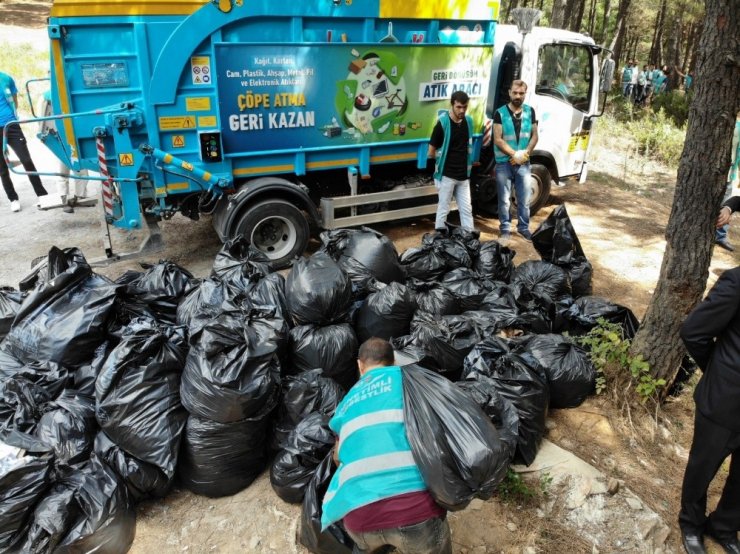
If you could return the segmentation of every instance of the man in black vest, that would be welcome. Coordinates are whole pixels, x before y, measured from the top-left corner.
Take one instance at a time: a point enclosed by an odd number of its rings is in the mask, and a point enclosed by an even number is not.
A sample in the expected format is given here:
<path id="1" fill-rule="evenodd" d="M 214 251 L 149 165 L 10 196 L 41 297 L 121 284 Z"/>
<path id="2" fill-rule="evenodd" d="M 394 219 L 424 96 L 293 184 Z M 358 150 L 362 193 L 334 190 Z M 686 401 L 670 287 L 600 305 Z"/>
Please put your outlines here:
<path id="1" fill-rule="evenodd" d="M 707 534 L 719 543 L 728 554 L 740 554 L 740 542 L 737 534 L 740 529 L 740 266 L 724 272 L 707 296 L 688 316 L 681 329 L 681 337 L 688 351 L 703 372 L 694 394 L 696 406 L 694 435 L 684 478 L 679 519 L 684 547 L 689 554 L 706 553 L 702 535 Z M 706 512 L 708 487 L 727 456 L 731 457 L 729 472 L 720 501 L 714 511 L 707 517 Z"/>

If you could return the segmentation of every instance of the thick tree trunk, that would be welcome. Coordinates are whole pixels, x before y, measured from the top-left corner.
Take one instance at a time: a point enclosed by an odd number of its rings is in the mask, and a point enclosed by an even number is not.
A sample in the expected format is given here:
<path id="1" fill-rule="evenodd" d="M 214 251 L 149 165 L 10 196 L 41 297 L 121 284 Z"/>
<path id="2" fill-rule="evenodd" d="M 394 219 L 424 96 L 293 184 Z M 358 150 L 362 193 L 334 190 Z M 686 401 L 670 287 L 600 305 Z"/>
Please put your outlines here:
<path id="1" fill-rule="evenodd" d="M 620 0 L 614 36 L 609 49 L 614 52 L 613 58 L 618 66 L 621 66 L 622 48 L 624 41 L 624 37 L 626 30 L 626 25 L 629 9 L 631 4 L 631 0 Z"/>
<path id="2" fill-rule="evenodd" d="M 574 9 L 573 16 L 571 22 L 570 28 L 572 31 L 579 32 L 581 31 L 582 22 L 585 9 L 586 0 L 578 0 L 578 1 Z"/>
<path id="3" fill-rule="evenodd" d="M 577 10 L 577 5 L 578 0 L 566 0 L 565 4 L 563 20 L 563 29 L 571 29 L 571 24 L 574 14 Z"/>
<path id="4" fill-rule="evenodd" d="M 666 232 L 666 249 L 658 282 L 643 322 L 634 340 L 632 354 L 641 354 L 650 363 L 653 376 L 671 383 L 674 379 L 685 351 L 679 337 L 680 325 L 704 293 L 713 246 L 714 224 L 724 192 L 730 161 L 731 141 L 740 88 L 740 61 L 737 50 L 737 41 L 740 36 L 740 0 L 706 0 L 706 12 L 699 47 L 695 96 L 690 108 L 686 140 L 680 163 L 672 209 Z"/>
<path id="5" fill-rule="evenodd" d="M 563 28 L 565 20 L 565 8 L 566 0 L 553 0 L 553 4 L 552 13 L 550 20 L 550 26 L 556 28 Z"/>

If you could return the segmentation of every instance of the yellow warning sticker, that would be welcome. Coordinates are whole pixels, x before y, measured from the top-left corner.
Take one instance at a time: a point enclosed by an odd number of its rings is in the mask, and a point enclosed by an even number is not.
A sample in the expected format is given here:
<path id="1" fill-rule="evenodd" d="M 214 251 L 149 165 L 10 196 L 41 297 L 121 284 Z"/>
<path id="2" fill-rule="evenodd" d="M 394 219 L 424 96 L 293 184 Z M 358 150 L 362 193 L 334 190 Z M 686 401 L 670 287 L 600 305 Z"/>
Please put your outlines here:
<path id="1" fill-rule="evenodd" d="M 183 148 L 185 145 L 184 135 L 173 135 L 171 140 L 172 142 L 172 147 L 175 148 Z"/>
<path id="2" fill-rule="evenodd" d="M 122 166 L 132 166 L 134 165 L 134 161 L 133 154 L 131 153 L 121 153 L 118 155 L 119 163 Z"/>
<path id="3" fill-rule="evenodd" d="M 191 57 L 191 64 L 194 65 L 209 65 L 210 63 L 210 58 L 207 56 L 195 56 Z"/>
<path id="4" fill-rule="evenodd" d="M 164 131 L 168 130 L 187 129 L 191 129 L 195 127 L 195 120 L 194 116 L 166 116 L 162 117 L 159 117 L 159 128 Z"/>
<path id="5" fill-rule="evenodd" d="M 216 116 L 199 116 L 198 119 L 198 127 L 216 127 L 217 123 Z"/>
<path id="6" fill-rule="evenodd" d="M 210 97 L 190 97 L 186 99 L 186 109 L 188 112 L 197 111 L 209 111 L 211 107 Z"/>

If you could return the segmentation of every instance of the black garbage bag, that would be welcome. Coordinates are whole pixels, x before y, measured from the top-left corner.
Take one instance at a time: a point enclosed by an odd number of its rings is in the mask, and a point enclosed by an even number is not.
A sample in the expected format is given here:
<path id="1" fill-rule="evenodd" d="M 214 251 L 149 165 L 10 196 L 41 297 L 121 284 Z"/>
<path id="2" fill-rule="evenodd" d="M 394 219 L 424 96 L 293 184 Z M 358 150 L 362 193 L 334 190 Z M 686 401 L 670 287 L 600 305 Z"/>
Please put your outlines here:
<path id="1" fill-rule="evenodd" d="M 52 361 L 69 368 L 77 367 L 93 359 L 95 350 L 105 339 L 107 322 L 112 311 L 118 287 L 106 278 L 93 273 L 88 264 L 75 264 L 34 289 L 24 301 L 5 340 L 0 345 L 0 349 L 25 364 L 41 361 Z M 49 255 L 50 260 L 56 255 L 63 256 L 62 252 L 53 248 Z"/>
<path id="2" fill-rule="evenodd" d="M 354 330 L 348 323 L 323 326 L 311 325 L 301 325 L 290 330 L 289 337 L 289 350 L 290 364 L 293 371 L 300 372 L 322 367 L 325 376 L 332 378 L 347 390 L 357 381 L 357 354 L 359 346 Z"/>
<path id="3" fill-rule="evenodd" d="M 571 263 L 581 258 L 585 259 L 585 255 L 576 234 L 564 204 L 554 208 L 547 218 L 539 225 L 532 235 L 532 244 L 543 260 L 558 265 Z"/>
<path id="4" fill-rule="evenodd" d="M 71 269 L 78 266 L 89 266 L 81 250 L 75 247 L 70 248 L 60 249 L 54 246 L 49 251 L 48 255 L 37 264 L 35 264 L 30 274 L 23 278 L 19 285 L 20 292 L 26 292 L 39 287 L 49 282 L 61 274 L 67 272 Z"/>
<path id="5" fill-rule="evenodd" d="M 458 380 L 463 364 L 464 358 L 473 347 L 484 338 L 479 329 L 474 322 L 458 315 L 434 316 L 419 311 L 412 320 L 411 335 L 395 339 L 391 342 L 395 350 L 403 353 L 406 359 L 410 358 L 424 367 L 431 369 L 445 376 L 454 381 Z"/>
<path id="6" fill-rule="evenodd" d="M 567 324 L 567 329 L 571 335 L 584 335 L 598 324 L 598 319 L 602 318 L 612 323 L 620 324 L 625 339 L 632 339 L 639 328 L 639 321 L 629 308 L 613 303 L 606 299 L 595 296 L 584 296 L 577 299 L 564 314 Z"/>
<path id="7" fill-rule="evenodd" d="M 2 341 L 8 333 L 13 322 L 19 310 L 23 300 L 23 293 L 17 291 L 11 287 L 0 287 L 0 341 Z"/>
<path id="8" fill-rule="evenodd" d="M 159 322 L 175 324 L 177 319 L 177 308 L 180 301 L 195 283 L 194 279 L 191 273 L 173 262 L 162 260 L 156 264 L 140 264 L 145 271 L 129 281 L 123 288 L 123 308 L 131 311 L 131 316 L 135 317 L 152 313 Z M 119 313 L 119 319 L 123 325 L 128 323 L 125 318 L 121 318 Z"/>
<path id="9" fill-rule="evenodd" d="M 70 387 L 75 378 L 77 371 L 71 373 L 70 371 L 56 363 L 47 361 L 41 362 L 32 362 L 25 364 L 9 356 L 0 356 L 0 381 L 7 379 L 19 379 L 27 381 L 37 386 L 45 392 L 45 397 L 51 399 L 55 398 L 65 389 Z"/>
<path id="10" fill-rule="evenodd" d="M 489 418 L 499 433 L 500 440 L 507 448 L 509 459 L 512 459 L 515 453 L 518 440 L 519 424 L 519 415 L 514 404 L 499 393 L 491 379 L 482 375 L 476 375 L 475 380 L 457 381 L 457 386 L 470 396 Z"/>
<path id="11" fill-rule="evenodd" d="M 73 390 L 66 390 L 55 400 L 41 407 L 43 413 L 36 427 L 34 434 L 38 439 L 52 448 L 58 462 L 70 465 L 86 462 L 92 449 L 97 426 L 95 419 L 95 405 L 93 397 L 83 395 Z"/>
<path id="12" fill-rule="evenodd" d="M 369 295 L 365 300 L 357 315 L 355 326 L 358 342 L 361 343 L 370 338 L 377 337 L 389 340 L 394 337 L 408 335 L 410 322 L 416 309 L 416 305 L 413 294 L 403 284 L 395 282 L 388 285 L 379 285 L 380 289 Z"/>
<path id="13" fill-rule="evenodd" d="M 305 490 L 298 536 L 298 541 L 311 552 L 315 554 L 349 554 L 353 551 L 354 543 L 340 523 L 331 524 L 323 533 L 321 523 L 323 498 L 336 469 L 333 462 L 331 453 L 329 453 L 318 466 L 311 480 Z"/>
<path id="14" fill-rule="evenodd" d="M 448 272 L 449 271 L 463 267 L 471 268 L 473 264 L 471 256 L 466 243 L 452 236 L 446 236 L 436 233 L 426 233 L 422 238 L 422 246 L 431 246 L 444 261 Z"/>
<path id="15" fill-rule="evenodd" d="M 331 415 L 314 412 L 308 416 L 295 427 L 288 437 L 275 457 L 270 469 L 270 481 L 273 489 L 282 500 L 291 503 L 302 503 L 305 491 L 317 467 L 334 446 L 335 442 L 335 435 L 328 426 Z"/>
<path id="16" fill-rule="evenodd" d="M 180 389 L 182 404 L 190 414 L 222 423 L 236 422 L 251 417 L 262 409 L 279 386 L 281 365 L 279 359 L 285 349 L 287 324 L 282 318 L 276 317 L 275 312 L 252 307 L 245 303 L 238 305 L 230 304 L 219 316 L 209 321 L 200 332 L 191 337 L 191 347 L 187 356 Z"/>
<path id="17" fill-rule="evenodd" d="M 180 437 L 187 415 L 180 401 L 180 378 L 187 348 L 185 326 L 163 326 L 151 320 L 133 320 L 123 332 L 123 339 L 112 351 L 107 358 L 96 381 L 96 418 L 101 428 L 112 441 L 130 455 L 158 467 L 170 478 L 174 477 L 180 445 Z"/>
<path id="18" fill-rule="evenodd" d="M 449 234 L 452 239 L 463 245 L 466 249 L 471 259 L 474 260 L 478 257 L 481 248 L 480 233 L 478 230 L 469 230 L 462 227 L 456 227 L 448 224 L 448 230 L 451 226 L 451 230 Z"/>
<path id="19" fill-rule="evenodd" d="M 7 435 L 14 430 L 26 433 L 33 433 L 41 416 L 41 407 L 53 399 L 41 386 L 22 378 L 11 378 L 0 381 L 0 440 L 4 440 Z"/>
<path id="20" fill-rule="evenodd" d="M 163 498 L 170 490 L 174 481 L 173 477 L 166 474 L 157 466 L 141 460 L 127 453 L 113 442 L 104 432 L 100 431 L 94 439 L 94 450 L 96 455 L 115 471 L 126 485 L 131 500 L 135 503 L 148 498 Z"/>
<path id="21" fill-rule="evenodd" d="M 252 305 L 275 310 L 275 316 L 287 320 L 289 319 L 289 313 L 287 309 L 287 304 L 285 292 L 285 278 L 279 273 L 271 273 L 256 282 L 250 284 L 244 292 L 245 296 Z"/>
<path id="22" fill-rule="evenodd" d="M 473 264 L 473 269 L 478 273 L 491 280 L 508 283 L 513 275 L 514 269 L 513 259 L 517 253 L 508 247 L 502 245 L 496 241 L 489 241 L 481 244 L 479 253 Z"/>
<path id="23" fill-rule="evenodd" d="M 92 552 L 106 554 L 123 554 L 129 550 L 134 539 L 136 524 L 135 510 L 125 486 L 112 469 L 94 455 L 86 466 L 66 477 L 64 481 L 74 488 L 74 502 L 79 508 L 77 516 L 64 537 L 57 546 L 55 553 L 64 554 L 73 554 L 85 552 Z"/>
<path id="24" fill-rule="evenodd" d="M 230 291 L 226 284 L 217 278 L 205 279 L 194 285 L 183 298 L 177 308 L 177 324 L 187 326 L 190 334 L 194 335 L 211 319 L 218 316 L 222 309 L 222 305 L 230 296 Z"/>
<path id="25" fill-rule="evenodd" d="M 222 423 L 194 416 L 188 418 L 183 435 L 182 449 L 178 469 L 178 476 L 183 485 L 192 492 L 210 497 L 219 497 L 232 495 L 249 486 L 267 465 L 267 434 L 272 413 L 277 404 L 277 390 L 261 410 L 251 418 L 228 423 Z"/>
<path id="26" fill-rule="evenodd" d="M 584 257 L 580 257 L 570 263 L 560 265 L 565 269 L 568 274 L 572 289 L 572 295 L 577 298 L 583 296 L 591 295 L 592 291 L 592 279 L 593 269 L 591 263 Z"/>
<path id="27" fill-rule="evenodd" d="M 543 261 L 526 261 L 517 267 L 511 281 L 514 288 L 517 286 L 528 291 L 539 306 L 549 309 L 557 301 L 570 295 L 571 289 L 567 272 L 563 269 L 551 263 Z"/>
<path id="28" fill-rule="evenodd" d="M 0 550 L 4 552 L 11 550 L 11 546 L 23 540 L 36 504 L 42 497 L 50 485 L 52 465 L 52 456 L 45 455 L 40 457 L 32 456 L 13 457 L 12 462 L 7 458 L 0 466 Z"/>
<path id="29" fill-rule="evenodd" d="M 300 258 L 294 262 L 286 282 L 286 296 L 287 306 L 295 325 L 303 325 L 307 324 L 324 325 L 346 321 L 353 300 L 352 283 L 346 272 L 326 253 L 320 251 L 308 258 Z"/>
<path id="30" fill-rule="evenodd" d="M 317 412 L 331 417 L 345 394 L 344 389 L 334 380 L 325 376 L 322 369 L 318 368 L 285 378 L 283 382 L 282 401 L 280 406 L 278 422 L 276 423 L 272 443 L 275 449 L 281 448 L 283 443 L 295 426 L 311 413 Z"/>
<path id="31" fill-rule="evenodd" d="M 431 282 L 435 281 L 448 271 L 447 260 L 445 256 L 435 248 L 433 244 L 429 243 L 421 246 L 407 249 L 400 255 L 400 262 L 403 267 L 408 278 L 412 278 L 421 281 Z"/>
<path id="32" fill-rule="evenodd" d="M 403 372 L 404 420 L 414 459 L 432 496 L 440 506 L 453 511 L 463 509 L 474 498 L 489 499 L 505 476 L 510 461 L 509 452 L 491 421 L 476 403 L 458 387 L 441 376 L 418 366 L 405 366 Z"/>
<path id="33" fill-rule="evenodd" d="M 514 352 L 511 347 L 518 343 L 497 337 L 490 337 L 473 348 L 465 360 L 463 378 L 467 380 L 475 380 L 479 374 L 490 378 L 499 393 L 514 404 L 519 415 L 519 435 L 515 459 L 521 461 L 526 465 L 530 465 L 534 459 L 545 431 L 545 423 L 549 402 L 549 391 L 544 371 L 531 356 Z"/>
<path id="34" fill-rule="evenodd" d="M 73 523 L 80 515 L 80 506 L 74 501 L 75 490 L 63 482 L 55 484 L 36 506 L 31 517 L 27 535 L 24 542 L 19 551 L 37 554 L 52 554 Z"/>
<path id="35" fill-rule="evenodd" d="M 211 276 L 225 282 L 229 287 L 240 290 L 245 290 L 252 284 L 272 272 L 269 259 L 264 253 L 252 246 L 247 239 L 240 235 L 226 242 L 216 256 L 212 267 Z"/>
<path id="36" fill-rule="evenodd" d="M 90 363 L 79 367 L 74 373 L 72 377 L 72 383 L 70 387 L 82 395 L 90 396 L 94 398 L 95 392 L 95 384 L 98 376 L 110 352 L 115 347 L 111 341 L 106 341 L 97 348 L 93 359 Z"/>
<path id="37" fill-rule="evenodd" d="M 399 261 L 399 257 L 393 242 L 383 234 L 366 227 L 358 229 L 340 229 L 325 231 L 320 235 L 324 250 L 349 274 L 353 282 L 366 282 L 369 276 L 374 280 L 388 284 L 394 282 L 403 282 L 405 278 L 405 273 Z"/>
<path id="38" fill-rule="evenodd" d="M 587 397 L 595 392 L 596 371 L 588 353 L 581 347 L 562 335 L 552 334 L 534 336 L 520 346 L 519 351 L 530 354 L 544 370 L 547 377 L 550 393 L 550 408 L 571 408 L 579 406 Z"/>
<path id="39" fill-rule="evenodd" d="M 442 284 L 456 296 L 462 311 L 474 310 L 479 309 L 483 300 L 496 286 L 495 282 L 468 268 L 458 268 L 445 274 L 442 279 Z"/>
<path id="40" fill-rule="evenodd" d="M 460 313 L 461 307 L 454 294 L 441 284 L 436 282 L 426 282 L 416 279 L 412 279 L 407 282 L 408 289 L 414 294 L 414 298 L 418 311 L 426 312 L 438 316 L 456 314 Z"/>

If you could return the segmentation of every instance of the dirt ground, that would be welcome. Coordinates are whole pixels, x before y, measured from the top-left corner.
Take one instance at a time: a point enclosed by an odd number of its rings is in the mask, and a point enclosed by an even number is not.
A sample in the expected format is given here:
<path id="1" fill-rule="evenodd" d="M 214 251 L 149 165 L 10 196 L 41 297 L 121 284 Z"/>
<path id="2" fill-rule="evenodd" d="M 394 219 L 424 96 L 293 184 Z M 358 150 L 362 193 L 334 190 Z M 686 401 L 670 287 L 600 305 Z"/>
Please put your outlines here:
<path id="1" fill-rule="evenodd" d="M 675 183 L 675 170 L 640 158 L 628 139 L 613 136 L 602 124 L 597 126 L 588 183 L 553 189 L 550 205 L 532 218 L 534 229 L 556 204 L 565 203 L 587 257 L 594 266 L 594 293 L 629 307 L 641 318 L 657 281 L 665 244 L 664 233 Z M 605 398 L 591 398 L 579 409 L 552 412 L 547 438 L 619 480 L 638 494 L 672 528 L 668 551 L 680 551 L 676 522 L 681 479 L 689 446 L 693 414 L 690 383 L 686 390 L 663 407 L 658 430 L 631 426 Z M 285 504 L 272 491 L 265 471 L 251 487 L 231 497 L 210 500 L 176 488 L 166 499 L 142 503 L 138 509 L 137 535 L 131 552 L 138 554 L 181 552 L 305 552 L 294 540 L 301 507 Z M 80 247 L 90 260 L 102 256 L 102 229 L 99 208 L 77 208 L 75 214 L 36 210 L 33 192 L 26 178 L 13 176 L 24 208 L 18 215 L 10 212 L 7 199 L 0 199 L 0 285 L 16 286 L 29 269 L 32 260 L 47 253 L 50 246 Z M 494 499 L 450 515 L 455 553 L 564 553 L 595 552 L 588 542 L 573 536 L 554 517 L 543 515 L 539 505 L 504 504 Z M 179 215 L 161 225 L 166 248 L 162 252 L 101 267 L 97 271 L 114 278 L 128 269 L 137 269 L 140 261 L 174 260 L 197 276 L 206 276 L 220 244 L 207 216 L 195 223 Z M 0 1 L 0 39 L 44 46 L 43 19 L 49 7 L 47 2 L 16 2 Z M 420 218 L 413 221 L 375 226 L 394 241 L 399 252 L 419 244 L 422 234 L 433 229 L 432 218 Z M 740 253 L 731 254 L 717 248 L 711 264 L 709 287 L 722 271 L 740 264 Z M 111 230 L 116 253 L 135 250 L 143 234 L 132 234 Z M 512 240 L 516 263 L 539 258 L 531 245 L 516 237 Z M 53 169 L 53 161 L 37 141 L 31 141 L 32 152 L 40 170 Z M 497 220 L 476 218 L 482 241 L 497 238 Z M 717 500 L 717 486 L 713 487 L 710 503 Z M 45 180 L 48 189 L 54 190 L 54 179 Z M 711 552 L 720 552 L 715 545 L 709 545 Z M 607 547 L 600 552 L 620 551 Z"/>

